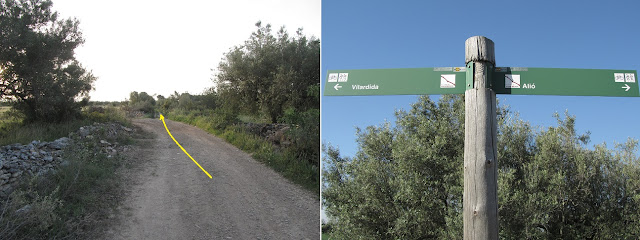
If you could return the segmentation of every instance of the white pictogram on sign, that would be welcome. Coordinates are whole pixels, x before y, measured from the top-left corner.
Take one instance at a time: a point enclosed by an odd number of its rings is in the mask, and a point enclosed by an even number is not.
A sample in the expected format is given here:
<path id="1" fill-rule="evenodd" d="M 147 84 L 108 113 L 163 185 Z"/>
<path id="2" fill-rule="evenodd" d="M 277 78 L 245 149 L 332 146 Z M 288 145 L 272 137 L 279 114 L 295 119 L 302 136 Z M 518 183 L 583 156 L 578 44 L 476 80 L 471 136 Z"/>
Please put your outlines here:
<path id="1" fill-rule="evenodd" d="M 442 74 L 441 76 L 441 80 L 440 87 L 443 88 L 455 88 L 455 74 Z"/>
<path id="2" fill-rule="evenodd" d="M 633 73 L 627 73 L 623 74 L 625 75 L 625 82 L 635 82 L 635 74 Z"/>
<path id="3" fill-rule="evenodd" d="M 520 75 L 506 74 L 505 75 L 505 88 L 520 88 L 521 86 L 520 79 Z"/>
<path id="4" fill-rule="evenodd" d="M 328 82 L 337 82 L 338 78 L 338 73 L 330 73 L 328 78 Z"/>
<path id="5" fill-rule="evenodd" d="M 348 73 L 339 73 L 338 78 L 338 82 L 347 82 L 348 78 Z"/>
<path id="6" fill-rule="evenodd" d="M 614 76 L 615 82 L 624 82 L 625 80 L 625 78 L 624 73 L 614 73 Z"/>

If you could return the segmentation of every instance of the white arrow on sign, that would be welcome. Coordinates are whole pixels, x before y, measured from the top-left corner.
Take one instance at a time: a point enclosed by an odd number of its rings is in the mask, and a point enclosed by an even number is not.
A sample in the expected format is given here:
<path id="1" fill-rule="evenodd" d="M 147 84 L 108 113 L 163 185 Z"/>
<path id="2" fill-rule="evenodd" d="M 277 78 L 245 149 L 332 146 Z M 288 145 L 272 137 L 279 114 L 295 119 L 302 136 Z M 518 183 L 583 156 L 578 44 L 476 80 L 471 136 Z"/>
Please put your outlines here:
<path id="1" fill-rule="evenodd" d="M 340 89 L 341 88 L 343 87 L 338 84 L 337 83 L 334 87 L 334 88 L 336 91 Z"/>
<path id="2" fill-rule="evenodd" d="M 621 88 L 626 89 L 625 92 L 629 90 L 631 88 L 628 84 L 624 84 L 626 85 Z"/>

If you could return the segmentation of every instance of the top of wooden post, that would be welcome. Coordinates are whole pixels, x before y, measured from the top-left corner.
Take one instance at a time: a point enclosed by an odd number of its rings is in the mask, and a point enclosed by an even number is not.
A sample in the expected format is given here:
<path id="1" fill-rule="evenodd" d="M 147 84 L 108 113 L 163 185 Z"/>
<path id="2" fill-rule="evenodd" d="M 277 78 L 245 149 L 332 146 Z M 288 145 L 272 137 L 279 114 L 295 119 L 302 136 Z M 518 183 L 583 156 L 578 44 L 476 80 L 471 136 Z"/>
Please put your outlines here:
<path id="1" fill-rule="evenodd" d="M 475 36 L 468 38 L 465 42 L 465 63 L 468 63 L 472 61 L 478 61 L 489 62 L 495 66 L 495 57 L 494 42 L 491 40 L 483 36 Z"/>

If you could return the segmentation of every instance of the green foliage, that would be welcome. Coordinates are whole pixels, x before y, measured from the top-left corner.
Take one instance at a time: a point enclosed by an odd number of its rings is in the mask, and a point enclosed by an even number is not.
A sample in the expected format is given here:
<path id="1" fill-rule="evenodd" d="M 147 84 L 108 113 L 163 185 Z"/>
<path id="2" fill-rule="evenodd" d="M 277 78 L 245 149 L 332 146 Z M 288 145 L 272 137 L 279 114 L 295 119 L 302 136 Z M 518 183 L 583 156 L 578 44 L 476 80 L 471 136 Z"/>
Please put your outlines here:
<path id="1" fill-rule="evenodd" d="M 427 97 L 421 97 L 420 101 L 412 106 L 410 112 L 398 111 L 396 115 L 398 119 L 396 128 L 391 128 L 389 123 L 377 127 L 371 126 L 363 130 L 357 128 L 358 142 L 360 149 L 354 159 L 340 158 L 338 150 L 330 146 L 325 149 L 326 155 L 325 159 L 323 199 L 328 214 L 335 217 L 336 221 L 332 235 L 338 239 L 422 239 L 426 238 L 449 239 L 459 239 L 462 234 L 462 171 L 460 167 L 463 160 L 464 118 L 462 114 L 464 110 L 464 104 L 459 96 L 444 96 L 437 105 Z"/>
<path id="2" fill-rule="evenodd" d="M 326 240 L 333 239 L 328 235 L 330 234 L 327 234 L 323 233 L 322 236 L 321 240 L 322 238 L 322 240 Z"/>
<path id="3" fill-rule="evenodd" d="M 299 160 L 296 155 L 289 151 L 281 151 L 277 149 L 269 142 L 259 137 L 247 133 L 242 129 L 235 127 L 228 128 L 219 135 L 228 142 L 248 153 L 252 153 L 252 157 L 264 163 L 283 175 L 286 178 L 302 186 L 311 191 L 318 192 L 319 175 L 317 168 L 305 162 Z"/>
<path id="4" fill-rule="evenodd" d="M 280 120 L 280 122 L 289 124 L 290 129 L 286 134 L 291 140 L 291 146 L 286 150 L 296 155 L 300 159 L 307 159 L 309 163 L 315 166 L 319 169 L 319 162 L 320 154 L 318 146 L 320 146 L 319 136 L 320 130 L 320 113 L 319 109 L 310 109 L 299 114 L 294 108 L 288 108 L 284 113 Z"/>
<path id="5" fill-rule="evenodd" d="M 155 99 L 147 93 L 146 92 L 142 92 L 138 93 L 137 91 L 134 91 L 130 93 L 129 103 L 131 104 L 135 104 L 141 102 L 150 102 L 153 106 L 155 103 Z"/>
<path id="6" fill-rule="evenodd" d="M 0 203 L 0 236 L 4 239 L 58 239 L 62 238 L 79 239 L 92 239 L 97 236 L 87 236 L 83 229 L 99 227 L 95 225 L 99 220 L 104 220 L 120 200 L 118 191 L 122 183 L 115 171 L 124 164 L 123 158 L 119 156 L 108 157 L 95 148 L 100 145 L 99 141 L 105 139 L 110 142 L 117 142 L 121 144 L 131 143 L 131 139 L 127 137 L 109 135 L 99 131 L 93 139 L 75 140 L 77 144 L 69 145 L 63 153 L 63 158 L 67 163 L 44 175 L 28 176 L 28 180 L 21 183 L 6 202 Z"/>
<path id="7" fill-rule="evenodd" d="M 179 108 L 186 110 L 192 109 L 193 107 L 193 102 L 189 93 L 185 93 L 181 94 L 178 100 L 179 104 Z"/>
<path id="8" fill-rule="evenodd" d="M 166 118 L 191 124 L 221 137 L 240 148 L 253 154 L 254 158 L 265 163 L 293 181 L 318 192 L 319 176 L 319 102 L 320 98 L 319 77 L 319 40 L 314 38 L 308 39 L 298 30 L 295 37 L 290 37 L 283 27 L 274 37 L 269 24 L 263 27 L 261 23 L 256 23 L 257 29 L 243 45 L 234 48 L 226 54 L 224 60 L 218 67 L 219 71 L 215 77 L 216 87 L 205 90 L 203 94 L 197 95 L 175 92 L 168 97 L 158 96 L 155 109 L 163 114 Z M 251 135 L 245 131 L 241 122 L 262 123 L 274 123 L 278 121 L 288 123 L 289 130 L 284 137 L 278 132 L 279 147 L 259 136 Z"/>
<path id="9" fill-rule="evenodd" d="M 3 99 L 14 101 L 14 108 L 21 111 L 25 116 L 27 121 L 58 122 L 75 118 L 79 116 L 80 107 L 88 102 L 88 94 L 96 78 L 81 66 L 74 56 L 74 49 L 84 42 L 78 26 L 79 22 L 74 19 L 59 20 L 57 13 L 51 10 L 52 2 L 48 0 L 1 0 L 0 5 L 0 50 L 0 94 Z M 76 98 L 85 98 L 80 102 L 76 102 Z"/>
<path id="10" fill-rule="evenodd" d="M 211 115 L 209 112 L 198 112 L 192 111 L 188 113 L 184 112 L 176 111 L 169 112 L 165 117 L 172 120 L 184 122 L 195 126 L 218 136 L 242 150 L 246 152 L 251 153 L 253 158 L 264 163 L 283 175 L 286 178 L 302 186 L 311 191 L 319 192 L 319 174 L 318 167 L 313 165 L 306 159 L 300 159 L 298 154 L 293 151 L 280 149 L 261 137 L 250 134 L 240 127 L 226 123 L 238 121 L 232 112 L 225 112 L 224 108 L 216 108 Z"/>
<path id="11" fill-rule="evenodd" d="M 207 91 L 203 94 L 199 95 L 192 95 L 191 97 L 193 101 L 194 106 L 200 107 L 201 109 L 206 110 L 210 110 L 214 109 L 218 107 L 217 102 L 218 104 L 218 100 L 217 93 L 213 91 Z"/>
<path id="12" fill-rule="evenodd" d="M 90 122 L 85 120 L 74 120 L 61 123 L 45 123 L 39 122 L 14 125 L 4 131 L 0 135 L 0 146 L 16 143 L 26 144 L 34 140 L 48 141 L 52 141 L 58 138 L 66 136 L 69 132 L 77 130 L 80 127 L 90 124 Z"/>
<path id="13" fill-rule="evenodd" d="M 16 110 L 11 107 L 2 107 L 0 111 L 0 136 L 4 136 L 8 131 L 22 124 L 24 117 L 24 115 L 20 112 Z"/>
<path id="14" fill-rule="evenodd" d="M 229 126 L 230 126 L 238 122 L 236 112 L 230 109 L 226 108 L 217 108 L 213 111 L 213 115 L 211 118 L 211 127 L 215 128 L 216 129 L 225 129 Z"/>
<path id="15" fill-rule="evenodd" d="M 268 120 L 262 117 L 253 115 L 238 115 L 238 121 L 242 123 L 255 123 L 266 124 L 270 123 L 270 120 Z"/>
<path id="16" fill-rule="evenodd" d="M 218 97 L 216 93 L 212 91 L 209 91 L 205 93 L 200 95 L 192 95 L 188 93 L 184 93 L 180 94 L 176 92 L 168 97 L 166 98 L 160 94 L 156 103 L 156 110 L 162 112 L 163 114 L 178 110 L 181 111 L 210 111 L 216 109 L 218 106 Z"/>
<path id="17" fill-rule="evenodd" d="M 52 141 L 59 138 L 67 136 L 69 132 L 75 131 L 82 126 L 90 125 L 94 122 L 106 122 L 113 121 L 121 123 L 125 125 L 131 125 L 130 121 L 126 119 L 123 112 L 114 107 L 98 108 L 94 107 L 88 109 L 82 113 L 79 119 L 58 123 L 35 122 L 31 123 L 27 122 L 23 124 L 23 118 L 19 115 L 13 115 L 13 111 L 4 112 L 5 115 L 0 114 L 0 146 L 16 143 L 26 144 L 34 140 L 47 141 Z"/>
<path id="18" fill-rule="evenodd" d="M 585 147 L 589 139 L 588 134 L 578 135 L 575 130 L 575 117 L 567 115 L 563 120 L 556 114 L 558 125 L 534 134 L 527 123 L 515 120 L 503 127 L 503 135 L 499 145 L 503 151 L 499 152 L 500 165 L 499 194 L 500 201 L 501 235 L 507 238 L 554 238 L 560 236 L 565 239 L 631 239 L 640 236 L 637 220 L 640 216 L 639 199 L 634 199 L 634 191 L 639 186 L 627 183 L 640 180 L 638 173 L 637 141 L 630 139 L 626 144 L 618 145 L 618 151 L 614 152 L 607 149 L 605 144 L 598 145 L 592 150 Z M 625 169 L 632 174 L 624 174 Z"/>
<path id="19" fill-rule="evenodd" d="M 128 104 L 129 110 L 134 111 L 140 111 L 146 113 L 153 113 L 155 108 L 154 107 L 156 103 L 155 99 L 151 96 L 146 93 L 147 92 L 142 92 L 138 93 L 137 91 L 134 91 L 130 93 L 129 101 Z"/>
<path id="20" fill-rule="evenodd" d="M 332 236 L 341 239 L 460 239 L 462 235 L 462 214 L 464 119 L 464 102 L 460 96 L 445 96 L 436 104 L 424 96 L 407 112 L 398 110 L 395 128 L 388 123 L 357 130 L 359 150 L 353 159 L 340 157 L 339 150 L 331 146 L 322 147 L 325 153 L 323 175 L 323 202 L 327 212 L 332 218 Z M 626 144 L 616 144 L 616 151 L 608 150 L 604 144 L 588 149 L 589 134 L 578 134 L 575 130 L 575 117 L 567 115 L 564 119 L 556 115 L 558 126 L 535 132 L 529 124 L 503 108 L 499 108 L 498 160 L 499 172 L 498 183 L 500 238 L 509 239 L 637 239 L 640 235 L 640 160 L 637 156 L 638 141 L 630 139 Z"/>
<path id="21" fill-rule="evenodd" d="M 37 185 L 38 177 L 31 177 L 27 183 L 22 188 L 17 190 L 12 193 L 10 200 L 6 202 L 6 205 L 2 205 L 4 212 L 0 217 L 0 223 L 3 223 L 0 228 L 0 234 L 6 238 L 13 238 L 28 236 L 34 237 L 41 232 L 46 230 L 54 225 L 58 221 L 60 221 L 60 215 L 56 210 L 63 207 L 63 202 L 58 198 L 59 187 L 55 188 L 44 196 L 39 195 L 42 194 L 34 189 Z"/>
<path id="22" fill-rule="evenodd" d="M 261 137 L 248 133 L 238 124 L 240 120 L 236 109 L 231 108 L 227 105 L 219 106 L 212 110 L 206 109 L 203 95 L 191 95 L 191 99 L 197 100 L 190 109 L 181 108 L 177 101 L 186 94 L 176 94 L 157 102 L 161 111 L 166 118 L 191 124 L 216 135 L 246 152 L 253 153 L 254 158 L 265 163 L 289 179 L 313 191 L 318 191 L 319 177 L 319 109 L 310 109 L 302 113 L 296 112 L 295 108 L 290 108 L 280 120 L 289 124 L 290 129 L 286 134 L 292 143 L 285 148 L 279 148 Z M 252 122 L 256 121 L 255 116 L 242 116 L 243 120 Z M 173 108 L 162 109 L 162 104 Z"/>
<path id="23" fill-rule="evenodd" d="M 274 123 L 282 116 L 284 109 L 293 108 L 302 112 L 312 108 L 319 108 L 319 94 L 320 41 L 314 38 L 308 39 L 302 33 L 301 28 L 297 31 L 295 37 L 290 37 L 283 26 L 274 37 L 270 24 L 263 26 L 260 21 L 256 25 L 257 29 L 243 45 L 235 47 L 225 55 L 224 61 L 220 63 L 215 80 L 218 92 L 226 105 L 232 108 L 239 109 L 244 113 L 253 115 L 262 114 L 266 116 Z M 317 89 L 311 86 L 318 86 Z"/>
<path id="24" fill-rule="evenodd" d="M 126 125 L 131 125 L 130 120 L 126 116 L 124 112 L 118 108 L 109 106 L 107 107 L 90 107 L 85 111 L 83 113 L 83 117 L 86 121 L 93 122 L 117 122 Z"/>

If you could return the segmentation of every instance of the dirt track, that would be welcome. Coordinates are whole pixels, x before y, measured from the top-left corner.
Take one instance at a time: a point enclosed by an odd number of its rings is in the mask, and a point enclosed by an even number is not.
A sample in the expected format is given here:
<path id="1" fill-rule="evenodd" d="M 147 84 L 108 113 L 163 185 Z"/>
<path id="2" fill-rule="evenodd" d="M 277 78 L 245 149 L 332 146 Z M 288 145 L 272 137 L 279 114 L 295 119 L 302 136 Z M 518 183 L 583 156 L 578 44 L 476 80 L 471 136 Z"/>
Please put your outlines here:
<path id="1" fill-rule="evenodd" d="M 192 126 L 167 120 L 167 126 L 176 139 L 202 167 L 212 175 L 212 180 L 192 162 L 172 140 L 168 135 L 161 121 L 154 119 L 138 119 L 133 122 L 145 131 L 153 133 L 157 136 L 135 154 L 145 162 L 140 170 L 136 170 L 129 187 L 131 188 L 117 221 L 107 234 L 105 239 L 319 239 L 319 200 L 313 194 L 289 182 L 269 168 L 253 159 L 247 154 L 220 139 Z"/>

